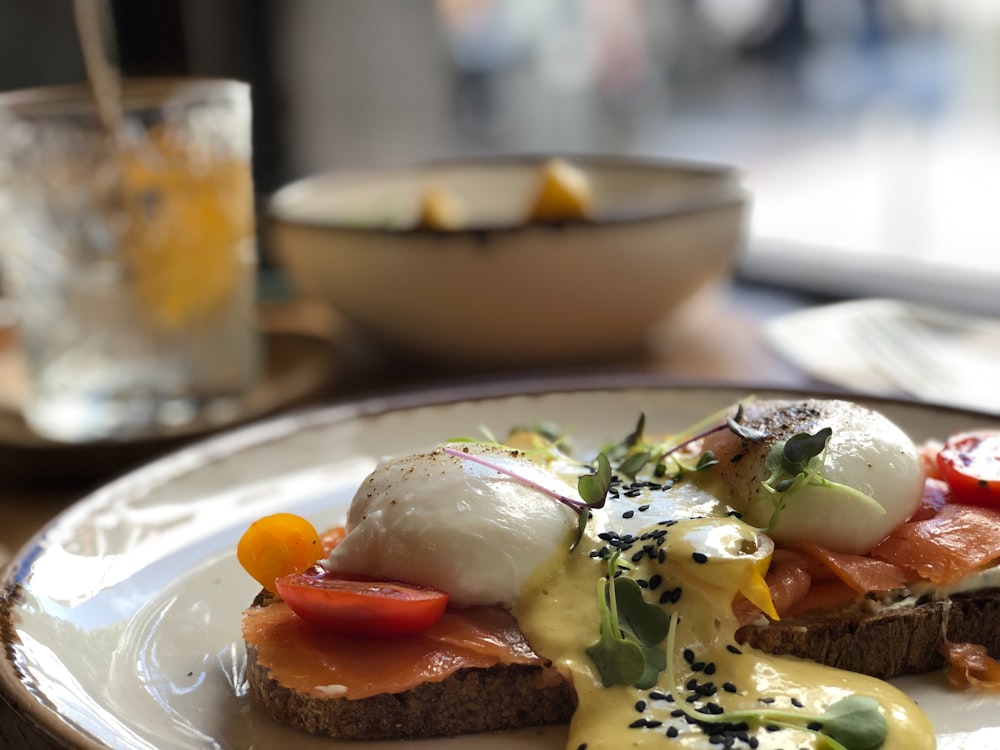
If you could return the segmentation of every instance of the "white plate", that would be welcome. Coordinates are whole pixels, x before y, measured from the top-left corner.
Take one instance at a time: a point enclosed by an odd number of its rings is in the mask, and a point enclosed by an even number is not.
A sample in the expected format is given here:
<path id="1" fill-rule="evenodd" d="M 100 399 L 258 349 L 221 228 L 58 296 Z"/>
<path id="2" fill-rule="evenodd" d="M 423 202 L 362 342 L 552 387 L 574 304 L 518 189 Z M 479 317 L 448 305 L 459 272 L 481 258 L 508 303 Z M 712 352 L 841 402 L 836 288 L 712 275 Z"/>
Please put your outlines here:
<path id="1" fill-rule="evenodd" d="M 514 424 L 550 419 L 569 429 L 582 449 L 626 436 L 643 410 L 651 430 L 679 429 L 746 395 L 746 391 L 589 382 L 556 386 L 552 383 L 524 386 L 514 395 L 486 391 L 414 394 L 302 413 L 225 435 L 163 459 L 100 490 L 59 517 L 18 555 L 6 572 L 0 600 L 0 627 L 6 651 L 0 665 L 0 689 L 21 716 L 20 727 L 40 727 L 61 746 L 139 748 L 327 748 L 358 745 L 317 739 L 275 723 L 252 706 L 244 692 L 244 655 L 238 616 L 258 588 L 236 563 L 234 549 L 239 536 L 254 518 L 280 509 L 305 514 L 321 526 L 340 520 L 357 484 L 382 456 L 426 448 L 450 437 L 478 435 L 483 425 L 498 435 Z M 929 712 L 943 747 L 1000 748 L 1000 695 L 956 693 L 947 689 L 939 673 L 898 681 Z M 875 403 L 918 441 L 983 423 L 1000 428 L 1000 419 L 958 411 L 888 401 Z M 475 737 L 478 750 L 562 748 L 566 734 L 559 728 Z M 414 750 L 457 748 L 454 739 L 412 742 Z M 0 719 L 0 740 L 20 738 Z M 398 743 L 364 743 L 365 750 L 401 747 Z"/>

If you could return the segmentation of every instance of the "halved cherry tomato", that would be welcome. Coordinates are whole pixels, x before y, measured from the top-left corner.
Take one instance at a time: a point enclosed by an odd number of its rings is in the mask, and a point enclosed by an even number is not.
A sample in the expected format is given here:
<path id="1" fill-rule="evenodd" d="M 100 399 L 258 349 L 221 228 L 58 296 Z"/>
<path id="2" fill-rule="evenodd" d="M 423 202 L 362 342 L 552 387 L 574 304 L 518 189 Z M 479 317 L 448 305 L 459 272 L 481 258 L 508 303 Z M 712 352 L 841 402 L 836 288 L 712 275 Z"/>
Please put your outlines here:
<path id="1" fill-rule="evenodd" d="M 937 455 L 937 462 L 942 478 L 950 487 L 954 501 L 961 504 L 1000 508 L 1000 432 L 984 430 L 957 434 L 948 439 Z"/>
<path id="2" fill-rule="evenodd" d="M 304 572 L 284 576 L 275 581 L 278 593 L 294 613 L 310 624 L 342 634 L 357 635 L 388 636 L 417 632 L 428 629 L 442 617 L 449 600 L 449 594 L 434 588 L 376 579 L 354 574 L 330 572 L 318 566 L 314 566 Z"/>

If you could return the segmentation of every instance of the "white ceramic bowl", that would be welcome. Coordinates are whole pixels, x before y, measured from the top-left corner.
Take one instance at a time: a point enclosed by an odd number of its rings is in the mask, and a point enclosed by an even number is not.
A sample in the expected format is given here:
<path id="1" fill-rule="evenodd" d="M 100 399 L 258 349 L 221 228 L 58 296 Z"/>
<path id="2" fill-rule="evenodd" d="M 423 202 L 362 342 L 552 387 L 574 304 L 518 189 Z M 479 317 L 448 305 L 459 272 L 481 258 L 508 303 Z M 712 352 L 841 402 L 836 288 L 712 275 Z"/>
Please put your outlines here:
<path id="1" fill-rule="evenodd" d="M 747 198 L 736 173 L 732 169 L 635 158 L 594 156 L 565 158 L 587 175 L 593 194 L 591 220 L 537 225 L 523 221 L 546 157 L 515 157 L 437 162 L 396 169 L 327 174 L 306 178 L 284 187 L 273 196 L 269 209 L 269 236 L 277 258 L 302 296 L 326 301 L 362 329 L 395 350 L 427 360 L 474 366 L 548 365 L 598 361 L 642 347 L 651 330 L 704 285 L 729 277 L 742 239 Z M 440 188 L 459 200 L 468 223 L 453 231 L 415 228 L 421 197 L 429 186 Z"/>

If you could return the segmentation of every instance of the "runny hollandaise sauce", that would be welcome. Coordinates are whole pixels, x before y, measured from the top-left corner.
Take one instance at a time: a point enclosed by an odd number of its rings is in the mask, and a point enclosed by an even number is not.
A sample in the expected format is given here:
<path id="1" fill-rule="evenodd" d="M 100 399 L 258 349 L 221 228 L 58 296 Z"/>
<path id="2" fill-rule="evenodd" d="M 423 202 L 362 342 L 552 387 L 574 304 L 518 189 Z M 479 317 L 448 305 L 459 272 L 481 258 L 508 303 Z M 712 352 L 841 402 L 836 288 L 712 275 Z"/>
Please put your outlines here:
<path id="1" fill-rule="evenodd" d="M 875 700 L 889 727 L 882 747 L 888 750 L 917 750 L 935 747 L 934 733 L 929 721 L 911 699 L 888 683 L 791 657 L 769 655 L 735 643 L 737 624 L 731 605 L 738 596 L 754 597 L 770 554 L 769 539 L 718 504 L 714 504 L 695 489 L 681 485 L 659 495 L 665 499 L 636 506 L 615 502 L 611 511 L 596 511 L 577 548 L 556 554 L 533 575 L 513 611 L 533 650 L 551 660 L 573 685 L 579 700 L 569 731 L 568 750 L 634 747 L 837 748 L 817 732 L 822 723 L 809 717 L 822 716 L 828 707 L 849 696 L 867 696 Z M 615 685 L 607 687 L 587 650 L 597 641 L 601 627 L 601 582 L 610 572 L 637 580 L 644 602 L 662 607 L 671 618 L 668 661 L 651 686 Z M 787 712 L 802 719 L 789 721 L 779 712 Z"/>

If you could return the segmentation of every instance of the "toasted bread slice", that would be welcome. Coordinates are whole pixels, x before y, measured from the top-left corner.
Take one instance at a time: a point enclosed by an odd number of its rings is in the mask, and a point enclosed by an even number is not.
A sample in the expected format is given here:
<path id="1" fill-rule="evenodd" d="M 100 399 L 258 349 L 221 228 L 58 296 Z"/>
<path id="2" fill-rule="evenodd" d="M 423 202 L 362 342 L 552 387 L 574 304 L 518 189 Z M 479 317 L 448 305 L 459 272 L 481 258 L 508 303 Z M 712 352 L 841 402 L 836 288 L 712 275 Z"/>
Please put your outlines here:
<path id="1" fill-rule="evenodd" d="M 946 642 L 981 644 L 996 658 L 1000 653 L 1000 588 L 954 595 L 948 599 L 898 604 L 867 611 L 863 608 L 821 611 L 785 618 L 780 621 L 746 625 L 737 632 L 737 641 L 770 653 L 794 655 L 831 666 L 884 679 L 907 674 L 921 673 L 940 668 L 946 663 L 940 648 Z"/>
<path id="2" fill-rule="evenodd" d="M 248 690 L 253 700 L 275 719 L 312 733 L 353 740 L 384 740 L 458 735 L 569 722 L 576 704 L 575 693 L 553 668 L 524 664 L 502 664 L 488 668 L 462 668 L 441 681 L 427 682 L 400 693 L 383 693 L 359 699 L 350 699 L 336 695 L 316 696 L 287 686 L 271 676 L 269 668 L 260 662 L 256 645 L 246 640 Z M 252 607 L 268 606 L 280 600 L 262 590 L 253 601 Z"/>
<path id="3" fill-rule="evenodd" d="M 574 696 L 565 681 L 552 687 L 542 685 L 541 667 L 524 665 L 501 665 L 486 669 L 462 669 L 441 682 L 427 683 L 399 694 L 384 693 L 359 700 L 314 697 L 285 687 L 270 677 L 267 669 L 257 662 L 255 646 L 248 645 L 247 675 L 252 696 L 264 710 L 276 719 L 306 731 L 338 738 L 361 740 L 381 740 L 446 736 L 568 722 L 575 706 Z"/>

